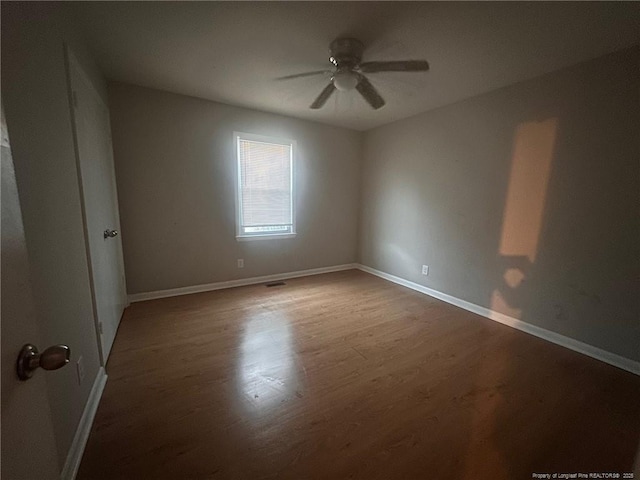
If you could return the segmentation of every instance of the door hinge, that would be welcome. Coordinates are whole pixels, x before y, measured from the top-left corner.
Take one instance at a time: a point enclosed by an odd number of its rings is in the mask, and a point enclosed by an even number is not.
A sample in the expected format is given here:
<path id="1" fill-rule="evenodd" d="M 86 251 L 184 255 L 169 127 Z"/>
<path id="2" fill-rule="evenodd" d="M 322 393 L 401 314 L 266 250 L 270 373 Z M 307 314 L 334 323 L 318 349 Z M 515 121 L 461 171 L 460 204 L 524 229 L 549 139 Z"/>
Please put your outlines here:
<path id="1" fill-rule="evenodd" d="M 102 322 L 98 322 L 98 326 L 99 332 L 101 334 L 105 333 L 103 331 L 103 324 Z"/>

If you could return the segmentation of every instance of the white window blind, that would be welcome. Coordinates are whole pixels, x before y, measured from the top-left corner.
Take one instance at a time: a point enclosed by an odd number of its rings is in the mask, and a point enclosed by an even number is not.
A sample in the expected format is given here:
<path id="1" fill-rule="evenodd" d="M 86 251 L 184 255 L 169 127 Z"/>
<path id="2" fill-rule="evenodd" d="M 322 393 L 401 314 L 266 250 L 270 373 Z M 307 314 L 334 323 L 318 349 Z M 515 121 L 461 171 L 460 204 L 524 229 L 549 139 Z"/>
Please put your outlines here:
<path id="1" fill-rule="evenodd" d="M 293 142 L 267 138 L 246 134 L 236 134 L 238 163 L 238 237 L 272 236 L 295 233 L 294 226 L 293 197 Z"/>

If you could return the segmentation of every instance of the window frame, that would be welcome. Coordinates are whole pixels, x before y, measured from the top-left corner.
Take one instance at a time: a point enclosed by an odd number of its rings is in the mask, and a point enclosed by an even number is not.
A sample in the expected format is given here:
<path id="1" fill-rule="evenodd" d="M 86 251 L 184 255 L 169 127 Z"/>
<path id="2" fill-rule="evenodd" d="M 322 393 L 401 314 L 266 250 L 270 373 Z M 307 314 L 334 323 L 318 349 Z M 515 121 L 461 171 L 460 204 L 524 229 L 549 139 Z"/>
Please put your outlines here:
<path id="1" fill-rule="evenodd" d="M 296 237 L 295 178 L 295 171 L 296 141 L 289 139 L 236 131 L 233 136 L 235 155 L 235 207 L 236 237 L 236 241 L 246 241 L 291 238 Z M 249 234 L 242 232 L 242 200 L 241 175 L 240 140 L 279 145 L 285 145 L 290 147 L 290 179 L 291 201 L 290 203 L 292 223 L 290 232 L 282 233 L 268 233 L 264 232 Z"/>

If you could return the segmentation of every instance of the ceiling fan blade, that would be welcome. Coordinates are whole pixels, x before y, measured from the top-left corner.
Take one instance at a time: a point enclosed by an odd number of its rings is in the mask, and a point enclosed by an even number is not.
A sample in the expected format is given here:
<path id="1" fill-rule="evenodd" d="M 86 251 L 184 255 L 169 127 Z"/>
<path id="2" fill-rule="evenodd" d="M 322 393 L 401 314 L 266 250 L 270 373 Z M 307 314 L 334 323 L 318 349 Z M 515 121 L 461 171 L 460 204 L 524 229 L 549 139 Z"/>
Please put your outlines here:
<path id="1" fill-rule="evenodd" d="M 385 101 L 379 94 L 373 85 L 369 81 L 364 75 L 360 75 L 359 82 L 356 87 L 357 90 L 372 107 L 377 110 L 378 109 L 385 105 Z"/>
<path id="2" fill-rule="evenodd" d="M 310 106 L 311 109 L 318 109 L 322 107 L 333 93 L 336 89 L 333 83 L 334 82 L 330 82 L 323 90 Z"/>
<path id="3" fill-rule="evenodd" d="M 365 73 L 386 72 L 421 72 L 429 70 L 429 65 L 427 61 L 423 60 L 407 60 L 403 61 L 374 61 L 361 63 L 359 66 L 360 71 Z"/>
<path id="4" fill-rule="evenodd" d="M 277 77 L 276 80 L 286 80 L 304 77 L 317 75 L 322 74 L 328 74 L 332 72 L 327 70 L 321 70 L 323 71 L 318 71 L 308 72 L 290 75 L 285 76 L 281 77 Z"/>

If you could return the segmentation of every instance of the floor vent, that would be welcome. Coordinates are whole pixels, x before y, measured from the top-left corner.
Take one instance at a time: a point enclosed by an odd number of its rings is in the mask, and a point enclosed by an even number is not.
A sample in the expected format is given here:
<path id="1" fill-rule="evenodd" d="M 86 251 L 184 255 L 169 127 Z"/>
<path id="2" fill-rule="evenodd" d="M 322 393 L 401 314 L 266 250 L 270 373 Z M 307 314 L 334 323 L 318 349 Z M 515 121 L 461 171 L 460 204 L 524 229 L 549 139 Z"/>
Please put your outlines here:
<path id="1" fill-rule="evenodd" d="M 286 283 L 282 281 L 277 281 L 275 282 L 271 282 L 266 284 L 266 287 L 270 287 L 281 286 L 286 285 Z"/>

